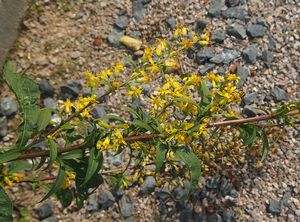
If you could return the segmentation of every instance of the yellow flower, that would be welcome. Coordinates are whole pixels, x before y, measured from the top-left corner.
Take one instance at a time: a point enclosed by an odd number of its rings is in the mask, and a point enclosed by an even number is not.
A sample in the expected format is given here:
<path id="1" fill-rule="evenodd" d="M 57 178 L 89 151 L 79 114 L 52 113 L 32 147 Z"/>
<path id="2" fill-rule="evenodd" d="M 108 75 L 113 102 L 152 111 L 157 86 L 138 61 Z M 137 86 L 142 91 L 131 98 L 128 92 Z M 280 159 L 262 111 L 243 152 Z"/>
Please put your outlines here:
<path id="1" fill-rule="evenodd" d="M 171 58 L 169 59 L 167 59 L 164 64 L 165 66 L 173 71 L 179 70 L 180 68 L 180 64 L 175 59 Z"/>
<path id="2" fill-rule="evenodd" d="M 120 88 L 120 83 L 116 81 L 114 81 L 113 83 L 112 81 L 112 86 L 116 89 Z"/>
<path id="3" fill-rule="evenodd" d="M 154 61 L 152 57 L 152 52 L 151 48 L 147 47 L 146 47 L 144 51 L 144 54 L 145 56 L 151 64 L 154 64 Z"/>
<path id="4" fill-rule="evenodd" d="M 240 79 L 240 77 L 235 74 L 226 74 L 225 76 L 225 80 L 231 82 L 236 81 L 237 84 Z"/>
<path id="5" fill-rule="evenodd" d="M 67 113 L 71 113 L 72 111 L 72 107 L 74 107 L 74 105 L 70 100 L 69 98 L 63 103 L 64 104 L 59 107 L 62 109 Z"/>
<path id="6" fill-rule="evenodd" d="M 215 73 L 209 73 L 208 75 L 207 73 L 207 77 L 210 81 L 211 80 L 213 87 L 216 87 L 216 83 L 217 84 L 221 83 L 222 77 L 214 74 Z"/>
<path id="7" fill-rule="evenodd" d="M 114 146 L 114 150 L 117 151 L 119 146 L 121 145 L 125 145 L 127 144 L 124 139 L 122 135 L 119 130 L 116 130 L 114 135 L 113 146 Z"/>
<path id="8" fill-rule="evenodd" d="M 155 50 L 156 54 L 159 56 L 165 51 L 167 46 L 167 42 L 164 40 L 159 39 L 157 45 L 156 49 Z"/>
<path id="9" fill-rule="evenodd" d="M 12 179 L 17 182 L 20 182 L 21 180 L 25 175 L 22 173 L 13 173 L 12 175 Z"/>
<path id="10" fill-rule="evenodd" d="M 141 86 L 137 86 L 139 87 L 131 87 L 131 88 L 127 93 L 127 95 L 132 96 L 130 97 L 136 98 L 140 96 L 143 90 Z"/>
<path id="11" fill-rule="evenodd" d="M 71 172 L 67 171 L 66 170 L 66 174 L 67 176 L 64 181 L 60 188 L 63 189 L 69 189 L 67 188 L 71 187 L 72 180 L 73 182 L 75 179 L 75 174 Z"/>
<path id="12" fill-rule="evenodd" d="M 149 67 L 150 72 L 151 74 L 158 73 L 160 70 L 159 66 L 155 64 L 153 64 L 153 65 Z"/>
<path id="13" fill-rule="evenodd" d="M 4 182 L 10 187 L 12 187 L 13 183 L 12 179 L 11 181 L 10 178 L 8 176 L 4 176 Z"/>
<path id="14" fill-rule="evenodd" d="M 90 86 L 93 89 L 99 85 L 99 77 L 94 76 L 92 73 L 93 72 L 87 71 L 89 72 L 85 72 L 84 74 L 86 78 L 86 84 Z"/>
<path id="15" fill-rule="evenodd" d="M 194 43 L 193 40 L 189 39 L 187 39 L 183 41 L 183 44 L 185 49 L 189 49 Z"/>
<path id="16" fill-rule="evenodd" d="M 120 62 L 116 63 L 115 67 L 118 72 L 120 72 L 124 71 L 124 64 Z"/>
<path id="17" fill-rule="evenodd" d="M 107 136 L 104 140 L 105 141 L 98 140 L 96 145 L 97 149 L 102 150 L 108 150 L 110 145 L 110 137 Z"/>
<path id="18" fill-rule="evenodd" d="M 92 118 L 92 116 L 89 111 L 89 109 L 84 109 L 81 113 L 80 115 L 83 117 L 88 118 Z"/>

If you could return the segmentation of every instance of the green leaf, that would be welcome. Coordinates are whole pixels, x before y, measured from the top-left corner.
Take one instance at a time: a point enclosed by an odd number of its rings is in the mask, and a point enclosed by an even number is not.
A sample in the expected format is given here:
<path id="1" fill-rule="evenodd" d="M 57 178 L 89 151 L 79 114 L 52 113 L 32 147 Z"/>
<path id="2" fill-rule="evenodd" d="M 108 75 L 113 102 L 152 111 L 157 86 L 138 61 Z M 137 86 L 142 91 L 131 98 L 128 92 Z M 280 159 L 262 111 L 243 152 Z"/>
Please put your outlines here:
<path id="1" fill-rule="evenodd" d="M 140 128 L 145 129 L 148 131 L 153 132 L 153 129 L 146 123 L 140 120 L 135 120 L 130 123 L 135 126 Z"/>
<path id="2" fill-rule="evenodd" d="M 266 158 L 269 151 L 269 143 L 267 135 L 263 129 L 262 131 L 263 147 L 262 158 L 261 156 L 261 161 L 264 161 Z"/>
<path id="3" fill-rule="evenodd" d="M 125 122 L 120 116 L 112 114 L 107 114 L 109 115 L 106 115 L 100 119 L 105 119 L 119 121 L 123 123 L 125 123 Z"/>
<path id="4" fill-rule="evenodd" d="M 7 222 L 12 222 L 13 220 L 13 215 L 12 217 L 13 211 L 13 205 L 9 197 L 4 190 L 2 186 L 0 186 L 0 221 Z"/>
<path id="5" fill-rule="evenodd" d="M 245 125 L 240 125 L 239 128 L 240 129 L 241 137 L 243 140 L 244 146 L 249 146 L 253 144 L 256 138 L 258 132 L 257 131 L 257 127 L 255 125 L 251 124 L 247 124 Z"/>
<path id="6" fill-rule="evenodd" d="M 7 62 L 4 66 L 3 75 L 4 79 L 8 85 L 14 93 L 17 99 L 20 106 L 20 110 L 22 115 L 23 121 L 18 128 L 18 132 L 17 149 L 23 150 L 26 144 L 30 138 L 32 133 L 33 128 L 34 128 L 37 121 L 38 115 L 40 110 L 38 105 L 40 97 L 40 93 L 38 85 L 32 80 L 25 75 L 17 74 L 15 69 L 15 65 L 11 62 Z"/>
<path id="7" fill-rule="evenodd" d="M 74 150 L 69 152 L 62 155 L 61 154 L 59 158 L 64 160 L 71 159 L 77 159 L 82 157 L 84 153 L 82 149 L 81 151 L 80 149 L 78 150 Z"/>
<path id="8" fill-rule="evenodd" d="M 52 140 L 48 140 L 48 144 L 50 151 L 50 158 L 48 162 L 47 167 L 44 169 L 49 169 L 55 161 L 57 158 L 58 153 L 57 150 L 57 144 Z"/>
<path id="9" fill-rule="evenodd" d="M 73 195 L 71 190 L 67 189 L 61 189 L 57 191 L 56 194 L 57 197 L 61 203 L 64 209 L 65 208 L 67 207 L 71 204 L 73 199 Z"/>
<path id="10" fill-rule="evenodd" d="M 207 110 L 207 108 L 210 104 L 212 100 L 212 97 L 210 92 L 207 87 L 207 85 L 205 81 L 201 81 L 201 86 L 200 84 L 199 92 L 201 97 L 200 108 L 200 114 L 203 115 Z"/>
<path id="11" fill-rule="evenodd" d="M 43 109 L 41 109 L 39 114 L 38 121 L 37 120 L 38 131 L 42 131 L 46 129 L 46 128 L 49 124 L 51 120 L 51 117 L 52 113 L 51 109 L 45 108 Z"/>
<path id="12" fill-rule="evenodd" d="M 61 166 L 60 166 L 57 178 L 56 179 L 56 180 L 50 190 L 46 195 L 40 202 L 44 201 L 45 200 L 58 191 L 63 183 L 66 177 L 66 174 L 64 168 Z"/>
<path id="13" fill-rule="evenodd" d="M 23 171 L 26 169 L 29 169 L 33 166 L 26 160 L 19 160 L 11 162 L 10 169 L 9 167 L 10 172 L 14 172 Z"/>
<path id="14" fill-rule="evenodd" d="M 10 149 L 12 150 L 9 150 L 5 152 L 0 154 L 0 163 L 3 163 L 8 162 L 12 160 L 17 159 L 20 155 L 21 157 L 21 153 L 18 150 L 14 149 Z"/>
<path id="15" fill-rule="evenodd" d="M 175 158 L 177 161 L 181 161 L 187 165 L 189 169 L 191 177 L 191 180 L 190 191 L 195 187 L 198 185 L 199 178 L 201 173 L 201 166 L 200 161 L 196 155 L 188 148 L 187 147 L 181 148 L 175 147 L 174 154 L 175 152 Z"/>
<path id="16" fill-rule="evenodd" d="M 86 173 L 86 175 L 84 179 L 83 185 L 87 183 L 97 171 L 99 169 L 99 165 L 102 165 L 102 152 L 98 150 L 97 149 L 96 147 L 92 147 L 91 151 L 90 149 L 90 154 L 88 162 L 88 167 Z"/>
<path id="17" fill-rule="evenodd" d="M 155 171 L 160 171 L 161 167 L 162 167 L 166 157 L 166 154 L 168 150 L 168 146 L 165 144 L 159 143 L 156 150 L 156 166 Z"/>

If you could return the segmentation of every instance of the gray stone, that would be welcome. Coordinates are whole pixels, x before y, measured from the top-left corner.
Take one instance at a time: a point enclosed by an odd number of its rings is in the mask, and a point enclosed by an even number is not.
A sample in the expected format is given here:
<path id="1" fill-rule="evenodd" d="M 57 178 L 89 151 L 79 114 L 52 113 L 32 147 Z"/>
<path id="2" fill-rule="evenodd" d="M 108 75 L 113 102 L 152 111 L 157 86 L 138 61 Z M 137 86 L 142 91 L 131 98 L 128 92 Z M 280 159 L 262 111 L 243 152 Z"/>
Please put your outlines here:
<path id="1" fill-rule="evenodd" d="M 146 177 L 146 178 L 144 182 L 141 186 L 140 188 L 140 192 L 143 194 L 148 194 L 154 191 L 156 186 L 156 182 L 154 177 L 153 176 L 150 176 Z"/>
<path id="2" fill-rule="evenodd" d="M 251 24 L 247 26 L 247 33 L 250 38 L 263 37 L 267 29 L 265 26 L 258 24 Z"/>
<path id="3" fill-rule="evenodd" d="M 150 97 L 152 92 L 151 91 L 152 87 L 151 84 L 143 84 L 142 86 L 143 90 L 143 94 L 149 97 Z"/>
<path id="4" fill-rule="evenodd" d="M 113 28 L 111 32 L 109 34 L 107 38 L 107 39 L 109 43 L 110 44 L 115 47 L 121 46 L 120 45 L 120 41 L 119 43 L 120 38 L 124 35 L 124 31 L 118 28 Z"/>
<path id="5" fill-rule="evenodd" d="M 142 1 L 140 0 L 133 0 L 132 5 L 132 13 L 134 18 L 137 22 L 141 22 L 143 19 L 146 13 L 146 9 Z"/>
<path id="6" fill-rule="evenodd" d="M 277 86 L 275 86 L 271 91 L 270 95 L 272 96 L 275 101 L 280 101 L 287 100 L 289 96 L 288 97 L 288 93 L 284 90 L 280 88 Z"/>
<path id="7" fill-rule="evenodd" d="M 132 216 L 134 207 L 132 201 L 125 195 L 123 195 L 119 202 L 121 215 L 126 218 Z"/>
<path id="8" fill-rule="evenodd" d="M 255 64 L 257 60 L 257 58 L 261 56 L 261 52 L 260 51 L 257 47 L 256 44 L 253 44 L 249 46 L 245 49 L 244 49 L 242 53 L 243 57 L 246 62 L 251 64 Z"/>
<path id="9" fill-rule="evenodd" d="M 54 89 L 52 85 L 50 84 L 48 80 L 44 79 L 42 79 L 39 83 L 39 87 L 41 94 L 42 97 L 44 98 L 49 97 L 53 97 L 54 95 Z"/>
<path id="10" fill-rule="evenodd" d="M 117 154 L 108 153 L 108 159 L 109 163 L 117 167 L 120 167 L 122 164 L 122 153 L 115 155 Z"/>
<path id="11" fill-rule="evenodd" d="M 222 222 L 222 218 L 219 214 L 215 213 L 211 215 L 207 218 L 207 222 Z"/>
<path id="12" fill-rule="evenodd" d="M 257 101 L 258 97 L 258 94 L 255 92 L 251 92 L 253 93 L 248 93 L 244 96 L 243 101 L 245 105 L 249 105 L 252 104 Z"/>
<path id="13" fill-rule="evenodd" d="M 231 7 L 223 11 L 222 12 L 222 16 L 226 19 L 233 18 L 241 20 L 248 20 L 249 18 L 248 12 L 246 10 L 243 6 L 237 6 L 235 7 Z"/>
<path id="14" fill-rule="evenodd" d="M 212 63 L 206 63 L 199 71 L 201 75 L 204 75 L 208 72 L 212 71 L 216 65 Z"/>
<path id="15" fill-rule="evenodd" d="M 272 35 L 269 36 L 269 41 L 268 46 L 270 51 L 271 50 L 276 49 L 276 41 Z"/>
<path id="16" fill-rule="evenodd" d="M 169 186 L 167 183 L 165 184 L 161 187 L 156 189 L 155 194 L 157 198 L 163 201 L 168 200 L 166 199 L 170 198 L 171 194 L 168 187 Z"/>
<path id="17" fill-rule="evenodd" d="M 81 52 L 79 51 L 75 51 L 71 53 L 70 56 L 71 58 L 75 60 L 76 59 L 77 59 L 81 56 Z"/>
<path id="18" fill-rule="evenodd" d="M 238 198 L 239 196 L 239 194 L 237 190 L 236 189 L 232 189 L 230 192 L 230 196 L 234 198 Z"/>
<path id="19" fill-rule="evenodd" d="M 97 119 L 97 118 L 101 118 L 105 116 L 106 114 L 106 105 L 104 104 L 98 104 L 91 110 L 90 114 L 91 113 L 93 117 Z"/>
<path id="20" fill-rule="evenodd" d="M 291 197 L 292 197 L 292 193 L 290 191 L 286 191 L 288 192 L 285 192 L 281 200 L 281 202 L 283 206 L 287 206 Z"/>
<path id="21" fill-rule="evenodd" d="M 116 20 L 115 25 L 121 29 L 124 29 L 128 26 L 129 22 L 129 17 L 126 15 L 123 15 L 119 16 Z"/>
<path id="22" fill-rule="evenodd" d="M 256 24 L 261 25 L 267 27 L 268 27 L 268 25 L 266 19 L 263 17 L 261 17 L 257 19 Z"/>
<path id="23" fill-rule="evenodd" d="M 221 16 L 221 11 L 223 7 L 225 4 L 225 0 L 212 0 L 208 9 L 208 15 L 213 17 L 217 17 Z"/>
<path id="24" fill-rule="evenodd" d="M 217 64 L 227 64 L 231 63 L 231 62 L 239 57 L 240 57 L 240 52 L 237 51 L 232 49 L 227 49 L 226 47 L 221 53 L 216 55 L 212 58 L 211 57 L 210 62 Z"/>
<path id="25" fill-rule="evenodd" d="M 183 187 L 179 186 L 177 187 L 173 190 L 173 191 L 175 195 L 175 199 L 177 200 L 181 200 L 185 197 L 187 197 L 187 190 Z"/>
<path id="26" fill-rule="evenodd" d="M 239 5 L 240 4 L 240 0 L 227 0 L 227 3 L 228 7 L 234 7 Z"/>
<path id="27" fill-rule="evenodd" d="M 222 31 L 217 31 L 213 33 L 211 37 L 211 40 L 217 43 L 223 44 L 222 43 L 224 42 L 225 38 L 225 33 Z"/>
<path id="28" fill-rule="evenodd" d="M 52 216 L 47 218 L 43 220 L 41 221 L 43 222 L 59 222 L 58 218 L 54 217 L 56 216 Z"/>
<path id="29" fill-rule="evenodd" d="M 245 106 L 244 107 L 242 113 L 245 117 L 255 117 L 257 115 L 258 111 L 256 107 L 251 105 L 247 105 Z"/>
<path id="30" fill-rule="evenodd" d="M 193 216 L 193 209 L 187 208 L 183 209 L 180 213 L 179 218 L 180 222 L 192 222 L 194 221 Z"/>
<path id="31" fill-rule="evenodd" d="M 2 116 L 4 117 L 0 117 L 0 137 L 3 137 L 7 135 L 8 127 L 8 125 L 6 116 Z"/>
<path id="32" fill-rule="evenodd" d="M 267 210 L 269 213 L 276 214 L 280 214 L 282 209 L 281 202 L 276 200 L 270 200 L 269 203 Z"/>
<path id="33" fill-rule="evenodd" d="M 115 202 L 115 198 L 110 191 L 106 190 L 101 190 L 98 198 L 99 208 L 103 210 L 106 210 L 114 205 Z"/>
<path id="34" fill-rule="evenodd" d="M 199 33 L 200 33 L 207 27 L 208 21 L 206 20 L 200 19 L 196 21 L 195 27 L 195 31 Z"/>
<path id="35" fill-rule="evenodd" d="M 219 175 L 215 175 L 217 176 L 214 176 L 206 181 L 206 187 L 210 189 L 217 189 L 219 187 L 220 183 L 220 179 L 221 179 Z"/>
<path id="36" fill-rule="evenodd" d="M 39 219 L 44 219 L 52 215 L 53 213 L 53 204 L 51 202 L 47 201 L 48 202 L 43 203 L 37 210 L 36 212 Z"/>
<path id="37" fill-rule="evenodd" d="M 88 212 L 93 212 L 98 210 L 98 203 L 96 194 L 93 194 L 88 197 L 88 202 L 85 208 Z"/>
<path id="38" fill-rule="evenodd" d="M 231 211 L 226 209 L 223 213 L 222 215 L 224 222 L 234 222 L 235 220 L 234 213 Z"/>
<path id="39" fill-rule="evenodd" d="M 262 55 L 262 59 L 267 67 L 270 67 L 272 62 L 273 62 L 274 57 L 271 51 L 267 50 L 266 50 L 264 51 L 263 51 Z"/>
<path id="40" fill-rule="evenodd" d="M 195 221 L 202 222 L 207 222 L 207 216 L 205 212 L 199 212 L 201 213 L 196 213 L 194 214 L 195 220 Z"/>
<path id="41" fill-rule="evenodd" d="M 55 100 L 49 97 L 48 97 L 44 99 L 43 102 L 45 107 L 48 108 L 56 109 L 57 108 L 57 104 Z"/>
<path id="42" fill-rule="evenodd" d="M 17 104 L 15 100 L 12 96 L 8 96 L 4 98 L 3 98 L 0 105 L 0 114 L 4 115 L 5 116 L 11 116 L 15 114 L 16 114 L 17 110 Z"/>
<path id="43" fill-rule="evenodd" d="M 78 96 L 80 92 L 83 87 L 80 81 L 76 80 L 71 80 L 66 84 L 60 87 L 61 91 L 61 97 L 64 99 L 68 99 L 66 98 L 72 99 L 76 99 Z"/>
<path id="44" fill-rule="evenodd" d="M 175 29 L 176 25 L 176 19 L 173 17 L 169 17 L 166 21 L 168 25 L 171 29 Z"/>
<path id="45" fill-rule="evenodd" d="M 247 77 L 250 75 L 250 71 L 248 69 L 241 66 L 238 66 L 237 69 L 237 73 L 236 73 L 240 78 L 240 80 L 237 86 L 239 88 L 243 86 L 246 81 Z"/>
<path id="46" fill-rule="evenodd" d="M 8 53 L 10 49 L 13 45 L 18 35 L 18 33 L 19 25 L 22 19 L 25 15 L 26 14 L 27 2 L 26 0 L 1 0 L 0 3 L 0 13 L 1 17 L 0 22 L 0 72 L 0 77 L 1 79 L 3 65 L 5 61 L 7 53 Z"/>
<path id="47" fill-rule="evenodd" d="M 213 57 L 214 55 L 214 49 L 211 47 L 205 47 L 201 49 L 196 55 L 196 61 L 198 65 L 203 64 Z"/>
<path id="48" fill-rule="evenodd" d="M 233 24 L 228 27 L 227 27 L 226 31 L 228 35 L 233 36 L 238 39 L 242 39 L 242 40 L 246 38 L 247 36 L 246 31 L 244 27 L 244 26 L 241 25 L 237 23 L 235 23 Z"/>

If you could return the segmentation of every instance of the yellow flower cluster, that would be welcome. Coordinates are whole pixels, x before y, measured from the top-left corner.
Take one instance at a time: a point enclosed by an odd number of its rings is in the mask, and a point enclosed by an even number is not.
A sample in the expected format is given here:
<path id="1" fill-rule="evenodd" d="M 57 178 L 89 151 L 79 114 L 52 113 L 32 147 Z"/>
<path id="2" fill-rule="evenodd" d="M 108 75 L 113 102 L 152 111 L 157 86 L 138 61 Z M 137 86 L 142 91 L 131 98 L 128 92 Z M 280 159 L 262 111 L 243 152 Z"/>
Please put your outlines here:
<path id="1" fill-rule="evenodd" d="M 59 107 L 66 112 L 68 114 L 72 113 L 73 109 L 73 107 L 75 111 L 80 112 L 82 117 L 90 118 L 93 116 L 90 114 L 90 110 L 89 108 L 85 108 L 91 105 L 93 106 L 96 105 L 97 101 L 96 95 L 91 95 L 93 96 L 89 96 L 83 97 L 81 96 L 73 102 L 71 102 L 69 98 Z"/>
<path id="2" fill-rule="evenodd" d="M 61 184 L 61 189 L 67 189 L 71 187 L 72 181 L 76 180 L 75 179 L 75 174 L 69 171 L 66 171 L 66 177 L 62 185 Z"/>
<path id="3" fill-rule="evenodd" d="M 7 163 L 3 163 L 1 164 L 0 165 L 0 186 L 3 186 L 8 185 L 6 186 L 12 187 L 14 182 L 20 182 L 22 178 L 24 178 L 25 175 L 22 173 L 10 173 L 9 170 L 9 165 Z"/>
<path id="4" fill-rule="evenodd" d="M 103 139 L 98 140 L 96 145 L 97 149 L 104 151 L 106 151 L 112 149 L 116 152 L 117 152 L 120 146 L 125 145 L 127 144 L 124 139 L 122 134 L 121 133 L 118 129 L 114 129 L 114 131 Z M 113 134 L 113 138 L 111 138 L 112 136 Z"/>

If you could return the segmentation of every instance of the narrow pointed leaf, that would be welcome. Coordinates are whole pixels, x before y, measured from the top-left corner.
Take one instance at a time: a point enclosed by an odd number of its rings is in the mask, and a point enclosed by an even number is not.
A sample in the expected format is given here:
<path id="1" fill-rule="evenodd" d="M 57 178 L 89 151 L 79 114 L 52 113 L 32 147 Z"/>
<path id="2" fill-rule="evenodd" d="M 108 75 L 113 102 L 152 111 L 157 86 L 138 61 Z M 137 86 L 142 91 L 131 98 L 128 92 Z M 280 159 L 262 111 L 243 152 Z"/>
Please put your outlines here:
<path id="1" fill-rule="evenodd" d="M 65 171 L 63 167 L 60 167 L 58 175 L 55 182 L 54 183 L 50 190 L 46 195 L 40 202 L 44 201 L 45 200 L 58 191 L 63 183 L 66 177 L 66 175 Z"/>
<path id="2" fill-rule="evenodd" d="M 12 150 L 5 151 L 5 152 L 0 154 L 0 163 L 3 163 L 8 162 L 12 160 L 17 159 L 20 155 L 21 157 L 21 153 L 18 150 L 14 149 L 10 149 Z"/>
<path id="3" fill-rule="evenodd" d="M 2 186 L 0 186 L 0 221 L 7 222 L 12 222 L 13 220 L 13 215 L 12 217 L 13 211 L 13 205 L 9 197 L 4 190 Z"/>
<path id="4" fill-rule="evenodd" d="M 164 144 L 160 144 L 162 143 L 158 144 L 156 151 L 156 166 L 155 171 L 160 171 L 161 167 L 162 167 L 165 160 L 167 151 L 168 151 L 168 146 Z"/>
<path id="5" fill-rule="evenodd" d="M 192 151 L 185 147 L 186 148 L 180 148 L 182 149 L 175 148 L 175 158 L 177 161 L 181 161 L 185 163 L 189 169 L 191 177 L 191 180 L 190 191 L 196 186 L 197 186 L 201 172 L 201 166 L 200 161 L 198 158 Z"/>

